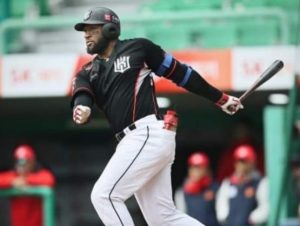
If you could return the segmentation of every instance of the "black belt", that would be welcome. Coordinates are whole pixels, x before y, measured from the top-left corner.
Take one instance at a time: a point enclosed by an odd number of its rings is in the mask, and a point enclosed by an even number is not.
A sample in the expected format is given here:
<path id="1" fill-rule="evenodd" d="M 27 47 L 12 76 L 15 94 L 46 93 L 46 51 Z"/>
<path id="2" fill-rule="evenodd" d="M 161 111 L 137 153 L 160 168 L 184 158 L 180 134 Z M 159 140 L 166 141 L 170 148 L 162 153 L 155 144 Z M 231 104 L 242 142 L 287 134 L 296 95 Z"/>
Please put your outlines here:
<path id="1" fill-rule="evenodd" d="M 115 134 L 115 136 L 118 142 L 120 142 L 122 138 L 124 138 L 126 134 L 125 131 L 125 129 L 124 130 L 120 132 Z M 135 128 L 136 130 L 136 126 L 133 122 L 132 124 L 125 128 L 127 129 L 130 131 L 134 130 Z"/>
<path id="2" fill-rule="evenodd" d="M 115 134 L 115 137 L 118 142 L 120 142 L 122 138 L 124 138 L 127 133 L 129 129 L 129 131 L 131 131 L 136 129 L 137 128 L 135 124 L 136 123 L 133 123 L 131 124 L 123 130 L 122 131 Z M 163 116 L 161 115 L 156 115 L 157 120 L 162 120 L 163 118 Z M 126 130 L 127 132 L 125 132 Z"/>

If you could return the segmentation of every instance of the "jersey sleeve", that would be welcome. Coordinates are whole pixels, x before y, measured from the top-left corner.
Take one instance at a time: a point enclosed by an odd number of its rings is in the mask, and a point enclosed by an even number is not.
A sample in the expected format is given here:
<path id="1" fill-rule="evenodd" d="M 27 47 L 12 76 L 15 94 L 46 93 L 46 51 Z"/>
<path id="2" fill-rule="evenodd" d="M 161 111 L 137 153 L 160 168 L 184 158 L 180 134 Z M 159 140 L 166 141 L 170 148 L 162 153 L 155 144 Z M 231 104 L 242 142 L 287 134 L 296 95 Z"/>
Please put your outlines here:
<path id="1" fill-rule="evenodd" d="M 84 96 L 88 96 L 92 101 L 94 99 L 94 95 L 90 84 L 89 77 L 89 71 L 85 69 L 82 69 L 76 76 L 73 81 L 72 88 L 72 92 L 71 107 L 73 108 L 75 104 L 75 101 L 79 95 L 80 97 L 82 93 Z"/>
<path id="2" fill-rule="evenodd" d="M 178 188 L 175 192 L 174 197 L 175 204 L 178 210 L 182 211 L 182 212 L 186 213 L 187 211 L 186 203 L 184 195 L 183 187 Z"/>
<path id="3" fill-rule="evenodd" d="M 208 83 L 199 73 L 189 66 L 176 60 L 171 54 L 164 51 L 161 47 L 146 39 L 139 39 L 143 46 L 146 56 L 146 63 L 153 72 L 160 77 L 164 77 L 172 81 L 179 86 L 182 87 L 191 92 L 204 97 L 214 102 L 218 102 L 222 96 L 222 92 L 213 86 Z"/>
<path id="4" fill-rule="evenodd" d="M 12 184 L 15 178 L 16 178 L 16 174 L 14 172 L 10 171 L 6 172 L 0 173 L 0 189 L 4 189 L 12 187 Z"/>
<path id="5" fill-rule="evenodd" d="M 266 178 L 263 178 L 259 183 L 256 194 L 257 203 L 258 203 L 256 208 L 251 212 L 249 218 L 250 222 L 254 223 L 255 224 L 262 224 L 266 222 L 267 222 L 269 211 L 269 203 L 268 196 L 269 198 L 268 187 L 268 182 Z"/>
<path id="6" fill-rule="evenodd" d="M 226 221 L 226 220 L 229 214 L 229 203 L 230 187 L 230 183 L 228 179 L 225 179 L 222 183 L 217 193 L 216 198 L 216 212 L 217 220 L 221 223 L 227 222 Z"/>
<path id="7" fill-rule="evenodd" d="M 29 174 L 26 178 L 28 185 L 35 186 L 42 186 L 53 187 L 55 183 L 55 180 L 53 175 L 50 171 L 43 169 L 39 171 L 38 172 Z"/>

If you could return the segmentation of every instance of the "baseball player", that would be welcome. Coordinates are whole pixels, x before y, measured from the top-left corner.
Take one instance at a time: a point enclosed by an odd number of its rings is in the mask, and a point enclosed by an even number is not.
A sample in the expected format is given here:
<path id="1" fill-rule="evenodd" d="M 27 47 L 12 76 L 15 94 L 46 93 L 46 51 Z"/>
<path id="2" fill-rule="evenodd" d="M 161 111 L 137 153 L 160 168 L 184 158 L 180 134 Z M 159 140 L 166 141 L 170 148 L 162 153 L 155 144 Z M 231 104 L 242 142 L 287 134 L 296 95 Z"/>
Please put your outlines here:
<path id="1" fill-rule="evenodd" d="M 121 226 L 132 226 L 134 223 L 124 203 L 130 197 L 134 195 L 148 224 L 152 226 L 165 225 L 180 226 L 184 225 L 195 226 L 203 225 L 196 220 L 177 210 L 172 199 L 171 176 L 171 168 L 175 155 L 175 133 L 174 128 L 176 123 L 175 116 L 171 114 L 163 120 L 160 115 L 156 99 L 153 77 L 153 73 L 159 76 L 169 79 L 178 85 L 215 103 L 225 112 L 232 115 L 239 110 L 242 106 L 239 100 L 222 92 L 210 85 L 194 70 L 190 67 L 177 61 L 172 55 L 164 51 L 157 45 L 146 39 L 139 38 L 119 41 L 120 30 L 120 19 L 112 10 L 101 7 L 90 9 L 85 15 L 83 21 L 75 25 L 75 30 L 83 32 L 86 44 L 87 53 L 97 55 L 92 61 L 83 67 L 74 80 L 73 93 L 71 104 L 73 108 L 73 121 L 78 124 L 83 124 L 89 121 L 92 105 L 96 104 L 105 114 L 119 142 L 113 155 L 95 184 L 91 194 L 91 200 L 100 218 L 105 225 Z M 166 126 L 167 122 L 173 126 Z"/>

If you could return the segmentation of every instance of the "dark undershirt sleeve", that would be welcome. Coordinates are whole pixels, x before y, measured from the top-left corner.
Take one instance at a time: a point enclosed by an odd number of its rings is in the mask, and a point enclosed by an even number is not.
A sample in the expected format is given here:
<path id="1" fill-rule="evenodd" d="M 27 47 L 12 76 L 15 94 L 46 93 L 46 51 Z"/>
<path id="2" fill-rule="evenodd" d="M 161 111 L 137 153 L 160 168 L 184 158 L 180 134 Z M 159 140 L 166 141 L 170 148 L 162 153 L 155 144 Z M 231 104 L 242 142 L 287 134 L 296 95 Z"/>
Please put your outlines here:
<path id="1" fill-rule="evenodd" d="M 74 99 L 74 107 L 76 107 L 78 105 L 88 106 L 88 107 L 92 108 L 93 102 L 93 100 L 90 95 L 86 94 L 88 93 L 80 92 L 82 93 L 78 93 Z"/>
<path id="2" fill-rule="evenodd" d="M 88 71 L 84 70 L 81 70 L 76 76 L 73 83 L 72 91 L 71 108 L 74 108 L 74 106 L 81 105 L 92 107 L 94 99 L 94 95 L 90 85 L 88 74 Z"/>
<path id="3" fill-rule="evenodd" d="M 222 91 L 209 84 L 200 74 L 193 69 L 187 65 L 183 64 L 161 49 L 161 47 L 146 39 L 140 39 L 141 43 L 142 43 L 145 50 L 146 56 L 146 62 L 150 69 L 152 69 L 155 74 L 159 76 L 164 77 L 172 81 L 179 86 L 180 86 L 191 92 L 204 97 L 216 103 L 222 96 Z"/>

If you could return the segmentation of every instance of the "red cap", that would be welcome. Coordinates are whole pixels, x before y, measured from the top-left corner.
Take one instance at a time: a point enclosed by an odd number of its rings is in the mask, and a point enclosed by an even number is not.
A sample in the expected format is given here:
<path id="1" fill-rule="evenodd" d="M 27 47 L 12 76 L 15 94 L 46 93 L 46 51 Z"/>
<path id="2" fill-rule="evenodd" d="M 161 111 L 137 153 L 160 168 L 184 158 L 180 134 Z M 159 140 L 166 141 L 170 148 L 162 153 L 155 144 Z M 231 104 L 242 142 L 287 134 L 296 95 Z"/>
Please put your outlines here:
<path id="1" fill-rule="evenodd" d="M 193 153 L 189 158 L 188 161 L 188 165 L 193 166 L 197 166 L 206 167 L 210 164 L 209 161 L 209 160 L 206 154 L 199 152 L 195 152 L 197 153 Z"/>
<path id="2" fill-rule="evenodd" d="M 244 160 L 254 162 L 256 161 L 256 155 L 255 151 L 253 147 L 249 145 L 241 145 L 236 148 L 234 152 L 234 159 L 237 160 Z"/>
<path id="3" fill-rule="evenodd" d="M 32 160 L 35 159 L 35 153 L 32 147 L 28 145 L 21 145 L 19 146 L 15 149 L 14 154 L 15 159 L 19 160 L 20 159 Z"/>

